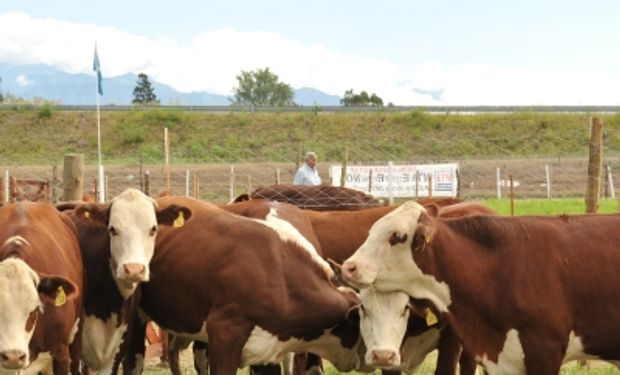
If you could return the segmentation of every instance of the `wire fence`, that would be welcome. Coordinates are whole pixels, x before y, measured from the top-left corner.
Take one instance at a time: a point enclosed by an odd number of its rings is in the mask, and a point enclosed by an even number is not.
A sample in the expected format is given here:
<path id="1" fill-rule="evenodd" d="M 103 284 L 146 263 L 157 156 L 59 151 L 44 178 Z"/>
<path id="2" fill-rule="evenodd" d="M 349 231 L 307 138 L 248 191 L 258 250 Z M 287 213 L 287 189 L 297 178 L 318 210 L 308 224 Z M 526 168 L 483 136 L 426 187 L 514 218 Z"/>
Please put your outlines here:
<path id="1" fill-rule="evenodd" d="M 176 147 L 173 140 L 170 145 L 170 164 L 165 166 L 163 156 L 159 153 L 146 157 L 108 163 L 104 158 L 106 195 L 109 199 L 128 187 L 148 189 L 153 197 L 165 192 L 177 195 L 189 195 L 217 203 L 226 202 L 240 194 L 249 192 L 258 187 L 281 183 L 291 183 L 304 151 L 312 149 L 319 155 L 318 171 L 325 183 L 339 184 L 339 176 L 331 176 L 331 166 L 341 166 L 346 159 L 347 166 L 363 165 L 367 166 L 398 165 L 420 165 L 455 162 L 458 166 L 458 196 L 465 199 L 506 197 L 512 179 L 515 198 L 547 198 L 584 197 L 587 190 L 589 130 L 588 124 L 585 120 L 581 126 L 571 126 L 559 131 L 545 131 L 545 123 L 535 132 L 522 131 L 516 127 L 512 133 L 494 133 L 493 127 L 479 126 L 453 136 L 446 129 L 423 127 L 413 129 L 402 135 L 388 135 L 376 134 L 373 139 L 353 141 L 357 134 L 326 134 L 335 141 L 305 143 L 294 139 L 273 139 L 270 145 L 248 145 L 243 152 L 231 153 L 225 144 L 210 145 L 209 159 L 179 163 L 174 160 L 188 160 L 188 147 Z M 62 159 L 51 161 L 42 161 L 36 166 L 26 166 L 1 163 L 3 182 L 6 174 L 18 180 L 48 180 L 50 201 L 62 198 Z M 616 124 L 605 128 L 603 148 L 603 170 L 601 196 L 615 197 L 615 188 L 620 182 L 616 173 L 620 160 L 620 138 Z M 87 154 L 83 185 L 85 194 L 95 195 L 98 162 L 93 154 Z M 38 188 L 36 184 L 31 186 L 21 186 L 22 196 L 34 195 L 30 190 Z M 242 139 L 244 134 L 231 134 L 232 139 Z"/>

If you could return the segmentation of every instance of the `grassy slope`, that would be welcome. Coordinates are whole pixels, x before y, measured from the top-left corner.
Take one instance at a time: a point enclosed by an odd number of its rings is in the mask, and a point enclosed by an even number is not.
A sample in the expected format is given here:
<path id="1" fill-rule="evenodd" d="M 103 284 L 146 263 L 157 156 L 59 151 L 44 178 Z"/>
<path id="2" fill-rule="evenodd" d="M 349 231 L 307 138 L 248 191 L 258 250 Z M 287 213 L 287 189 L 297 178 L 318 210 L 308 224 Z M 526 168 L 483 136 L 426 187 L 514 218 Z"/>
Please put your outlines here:
<path id="1" fill-rule="evenodd" d="M 184 162 L 228 162 L 251 161 L 273 162 L 294 161 L 300 148 L 317 150 L 322 160 L 341 160 L 346 146 L 349 151 L 349 160 L 432 160 L 551 156 L 583 156 L 587 151 L 589 115 L 583 114 L 556 114 L 534 113 L 461 115 L 455 114 L 432 115 L 420 112 L 382 113 L 232 113 L 220 114 L 162 109 L 137 110 L 120 112 L 102 111 L 101 116 L 102 151 L 108 161 L 134 159 L 161 160 L 163 156 L 163 127 L 169 127 L 172 159 Z M 52 159 L 61 160 L 63 155 L 69 153 L 84 153 L 88 162 L 96 162 L 96 118 L 94 112 L 45 111 L 33 109 L 27 110 L 0 110 L 0 164 L 36 164 Z M 611 151 L 620 150 L 620 115 L 603 116 L 606 132 L 606 149 Z"/>

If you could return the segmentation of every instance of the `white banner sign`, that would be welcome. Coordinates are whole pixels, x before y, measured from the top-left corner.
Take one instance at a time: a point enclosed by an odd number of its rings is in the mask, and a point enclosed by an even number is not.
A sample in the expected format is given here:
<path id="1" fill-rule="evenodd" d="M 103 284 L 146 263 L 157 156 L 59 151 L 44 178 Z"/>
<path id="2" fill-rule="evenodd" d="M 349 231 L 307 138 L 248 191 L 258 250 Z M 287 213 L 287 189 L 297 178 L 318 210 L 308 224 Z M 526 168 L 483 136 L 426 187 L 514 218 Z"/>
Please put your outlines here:
<path id="1" fill-rule="evenodd" d="M 432 176 L 432 196 L 445 197 L 456 197 L 458 185 L 458 163 L 445 163 L 443 164 L 415 165 L 397 165 L 363 166 L 347 166 L 346 171 L 345 187 L 368 192 L 377 197 L 424 197 L 429 196 L 429 176 Z M 332 165 L 330 171 L 333 186 L 340 186 L 341 173 L 342 167 L 338 165 Z M 416 179 L 418 183 L 416 188 Z"/>

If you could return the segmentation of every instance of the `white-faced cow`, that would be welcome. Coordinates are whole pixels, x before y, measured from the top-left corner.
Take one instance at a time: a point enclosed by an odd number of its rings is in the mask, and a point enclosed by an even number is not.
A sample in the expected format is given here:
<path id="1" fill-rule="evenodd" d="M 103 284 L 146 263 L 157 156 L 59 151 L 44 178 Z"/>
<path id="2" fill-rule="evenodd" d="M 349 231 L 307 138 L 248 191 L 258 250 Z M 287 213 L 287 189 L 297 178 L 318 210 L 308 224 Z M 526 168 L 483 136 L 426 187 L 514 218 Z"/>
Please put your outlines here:
<path id="1" fill-rule="evenodd" d="M 66 205 L 60 209 L 74 208 L 68 212 L 77 226 L 85 273 L 84 320 L 82 331 L 82 359 L 90 369 L 103 374 L 112 373 L 115 358 L 119 355 L 124 335 L 133 319 L 139 298 L 136 287 L 138 283 L 148 281 L 150 277 L 149 263 L 153 255 L 156 235 L 160 225 L 172 226 L 175 220 L 181 217 L 185 220 L 190 218 L 191 213 L 187 208 L 172 205 L 162 209 L 158 208 L 156 201 L 135 189 L 127 189 L 116 197 L 108 204 L 99 204 L 91 203 Z"/>
<path id="2" fill-rule="evenodd" d="M 361 289 L 360 296 L 362 303 L 359 310 L 361 335 L 367 348 L 365 359 L 367 364 L 384 369 L 397 369 L 409 373 L 415 373 L 428 354 L 434 350 L 438 351 L 437 365 L 435 371 L 435 375 L 452 375 L 456 373 L 457 363 L 460 362 L 460 374 L 474 375 L 476 368 L 476 364 L 473 358 L 467 355 L 460 355 L 462 349 L 458 338 L 454 332 L 447 323 L 446 317 L 438 313 L 428 301 L 412 301 L 411 297 L 403 292 L 378 292 L 371 288 Z"/>
<path id="3" fill-rule="evenodd" d="M 239 367 L 254 364 L 279 363 L 288 352 L 313 352 L 329 360 L 340 370 L 347 371 L 358 368 L 362 362 L 358 353 L 360 340 L 358 321 L 349 322 L 345 315 L 360 303 L 356 292 L 336 288 L 331 281 L 333 273 L 308 240 L 288 222 L 280 219 L 277 210 L 271 210 L 264 221 L 232 214 L 214 205 L 185 197 L 161 197 L 157 202 L 164 208 L 172 204 L 180 204 L 192 208 L 192 220 L 176 230 L 162 229 L 157 238 L 155 255 L 151 263 L 152 275 L 150 282 L 142 284 L 142 310 L 161 327 L 182 337 L 208 342 L 211 374 L 216 375 L 234 375 Z M 138 329 L 133 337 L 139 345 L 143 345 L 142 329 Z"/>
<path id="4" fill-rule="evenodd" d="M 617 270 L 620 264 L 620 215 L 599 215 L 503 217 L 483 216 L 446 219 L 430 217 L 421 206 L 412 202 L 407 202 L 374 224 L 366 241 L 343 265 L 343 276 L 360 287 L 372 286 L 379 291 L 403 291 L 416 298 L 428 299 L 441 312 L 446 312 L 450 323 L 465 347 L 486 369 L 489 374 L 557 374 L 563 362 L 578 359 L 600 359 L 614 362 L 620 360 L 620 298 L 620 289 Z"/>
<path id="5" fill-rule="evenodd" d="M 52 371 L 57 375 L 65 375 L 79 370 L 79 340 L 74 340 L 78 327 L 82 304 L 82 263 L 74 226 L 67 216 L 59 212 L 50 204 L 25 202 L 5 205 L 0 209 L 0 374 L 35 374 Z"/>

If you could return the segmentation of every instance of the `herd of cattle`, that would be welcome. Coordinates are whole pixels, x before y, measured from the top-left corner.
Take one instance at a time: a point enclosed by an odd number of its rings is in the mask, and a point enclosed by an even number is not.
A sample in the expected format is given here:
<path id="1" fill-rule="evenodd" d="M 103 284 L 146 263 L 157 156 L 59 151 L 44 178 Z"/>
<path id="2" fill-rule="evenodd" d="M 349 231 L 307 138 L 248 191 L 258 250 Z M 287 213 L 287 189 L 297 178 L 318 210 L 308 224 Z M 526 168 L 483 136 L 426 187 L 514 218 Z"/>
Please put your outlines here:
<path id="1" fill-rule="evenodd" d="M 429 352 L 438 349 L 436 374 L 473 375 L 480 364 L 488 374 L 558 374 L 562 362 L 580 359 L 620 360 L 620 332 L 615 323 L 620 320 L 620 215 L 586 215 L 547 217 L 502 217 L 481 204 L 456 200 L 415 202 L 350 211 L 308 211 L 290 204 L 256 199 L 221 206 L 187 197 L 167 196 L 154 199 L 130 188 L 106 204 L 71 202 L 56 205 L 25 202 L 0 206 L 0 373 L 43 374 L 117 373 L 134 374 L 142 372 L 146 322 L 154 321 L 171 335 L 171 371 L 180 374 L 174 351 L 193 341 L 196 371 L 200 374 L 233 375 L 241 366 L 256 365 L 254 372 L 269 374 L 291 353 L 299 353 L 294 372 L 320 371 L 321 358 L 329 361 L 340 371 L 371 371 L 377 368 L 413 373 Z"/>

